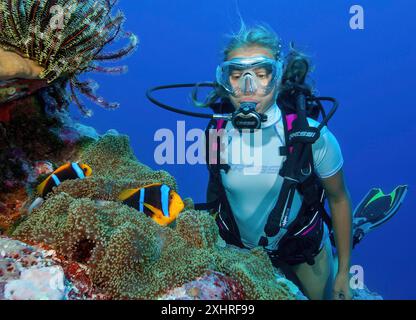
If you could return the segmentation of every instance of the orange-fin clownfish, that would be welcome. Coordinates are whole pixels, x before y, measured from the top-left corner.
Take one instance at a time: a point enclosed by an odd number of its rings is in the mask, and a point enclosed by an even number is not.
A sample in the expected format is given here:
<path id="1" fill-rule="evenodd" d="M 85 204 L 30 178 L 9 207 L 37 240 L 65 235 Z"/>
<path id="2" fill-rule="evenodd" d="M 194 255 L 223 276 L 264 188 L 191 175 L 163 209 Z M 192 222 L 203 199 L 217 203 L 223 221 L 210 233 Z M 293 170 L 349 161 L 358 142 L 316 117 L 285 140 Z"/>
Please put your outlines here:
<path id="1" fill-rule="evenodd" d="M 165 226 L 173 222 L 184 208 L 184 203 L 179 195 L 168 186 L 160 183 L 152 184 L 136 189 L 128 189 L 123 191 L 119 196 L 119 200 L 125 204 L 139 211 L 144 213 L 160 225 Z"/>
<path id="2" fill-rule="evenodd" d="M 39 196 L 43 198 L 50 192 L 51 192 L 54 187 L 59 186 L 62 182 L 66 180 L 79 179 L 83 179 L 88 176 L 92 175 L 92 170 L 87 164 L 72 163 L 68 163 L 62 166 L 57 169 L 42 182 L 37 188 L 37 192 Z"/>

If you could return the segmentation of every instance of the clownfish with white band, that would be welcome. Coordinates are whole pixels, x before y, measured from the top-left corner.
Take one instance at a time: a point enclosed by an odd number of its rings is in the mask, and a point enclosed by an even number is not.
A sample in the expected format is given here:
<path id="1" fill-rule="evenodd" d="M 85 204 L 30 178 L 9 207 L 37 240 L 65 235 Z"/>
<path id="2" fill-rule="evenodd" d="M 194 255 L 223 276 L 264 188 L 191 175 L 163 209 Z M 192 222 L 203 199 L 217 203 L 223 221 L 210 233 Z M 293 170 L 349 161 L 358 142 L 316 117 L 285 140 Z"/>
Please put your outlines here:
<path id="1" fill-rule="evenodd" d="M 62 166 L 57 169 L 42 182 L 37 188 L 37 192 L 39 196 L 43 198 L 49 193 L 54 189 L 52 188 L 59 186 L 63 181 L 67 180 L 80 179 L 84 179 L 92 174 L 92 169 L 88 165 L 76 163 L 68 163 Z"/>
<path id="2" fill-rule="evenodd" d="M 160 183 L 152 184 L 140 188 L 124 190 L 119 196 L 119 200 L 125 204 L 139 211 L 144 213 L 160 225 L 165 226 L 173 222 L 184 208 L 184 203 L 179 195 L 168 186 Z"/>

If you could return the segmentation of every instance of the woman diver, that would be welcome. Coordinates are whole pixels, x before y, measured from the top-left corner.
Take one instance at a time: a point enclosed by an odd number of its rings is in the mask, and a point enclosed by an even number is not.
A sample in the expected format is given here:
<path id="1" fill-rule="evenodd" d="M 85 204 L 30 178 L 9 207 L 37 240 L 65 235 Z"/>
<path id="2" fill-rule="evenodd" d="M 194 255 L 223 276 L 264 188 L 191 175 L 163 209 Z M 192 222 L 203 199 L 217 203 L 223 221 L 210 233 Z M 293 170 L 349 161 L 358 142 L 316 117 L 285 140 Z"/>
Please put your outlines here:
<path id="1" fill-rule="evenodd" d="M 261 166 L 257 174 L 245 174 L 245 170 L 253 165 L 228 153 L 222 152 L 221 158 L 227 163 L 228 169 L 221 169 L 218 178 L 211 173 L 207 193 L 208 203 L 220 198 L 221 205 L 217 219 L 221 235 L 228 243 L 248 248 L 252 248 L 262 245 L 269 254 L 274 265 L 295 275 L 306 296 L 311 299 L 351 299 L 349 271 L 352 246 L 352 216 L 350 196 L 343 175 L 343 157 L 337 140 L 327 127 L 322 128 L 319 139 L 312 145 L 314 171 L 319 178 L 328 200 L 331 212 L 334 237 L 338 255 L 338 270 L 334 267 L 331 243 L 328 229 L 319 214 L 306 219 L 296 230 L 290 227 L 283 228 L 271 237 L 266 237 L 264 231 L 270 214 L 275 206 L 284 181 L 277 169 L 282 167 L 284 156 L 278 154 L 278 150 L 285 145 L 285 135 L 282 113 L 277 101 L 282 84 L 283 64 L 280 41 L 275 33 L 266 26 L 247 28 L 244 23 L 239 33 L 233 36 L 224 51 L 224 63 L 217 68 L 217 82 L 221 87 L 208 99 L 207 106 L 219 98 L 228 100 L 235 111 L 247 103 L 254 104 L 256 113 L 267 115 L 267 120 L 261 123 L 261 145 L 250 146 L 252 154 L 261 153 Z M 293 196 L 293 201 L 286 225 L 299 224 L 300 216 L 304 213 L 302 196 L 297 190 Z M 248 143 L 244 132 L 240 135 L 230 135 L 228 143 L 235 142 L 239 145 Z M 223 129 L 228 133 L 235 129 L 232 121 L 228 121 Z M 310 127 L 318 127 L 319 123 L 308 117 Z M 299 234 L 295 231 L 304 231 L 307 226 L 308 235 Z M 300 52 L 292 51 L 297 57 L 305 58 Z M 304 254 L 308 250 L 313 261 Z"/>
<path id="2" fill-rule="evenodd" d="M 407 192 L 407 185 L 398 186 L 391 194 L 386 194 L 379 188 L 372 188 L 352 213 L 351 202 L 343 172 L 343 156 L 337 140 L 326 125 L 338 106 L 336 99 L 325 97 L 314 97 L 311 86 L 304 83 L 310 69 L 307 57 L 292 47 L 289 55 L 283 58 L 280 39 L 269 27 L 259 25 L 248 29 L 243 22 L 240 31 L 232 36 L 224 51 L 224 62 L 217 67 L 216 83 L 180 84 L 160 86 L 149 89 L 146 96 L 152 103 L 167 110 L 186 115 L 211 119 L 206 130 L 206 158 L 209 171 L 209 181 L 207 191 L 207 203 L 193 205 L 196 210 L 210 210 L 215 217 L 221 237 L 229 244 L 248 249 L 261 246 L 268 254 L 273 265 L 284 272 L 287 277 L 300 287 L 304 294 L 311 299 L 352 299 L 349 274 L 352 248 L 370 231 L 387 221 L 397 212 Z M 214 115 L 181 110 L 160 102 L 151 93 L 160 90 L 193 87 L 193 103 L 199 107 L 209 107 L 214 111 Z M 197 92 L 200 87 L 215 87 L 204 103 L 197 100 Z M 330 101 L 334 103 L 334 107 L 327 115 L 320 101 Z M 325 198 L 327 198 L 331 216 L 325 210 Z M 254 154 L 258 162 L 253 163 L 253 159 L 246 154 Z M 321 113 L 323 118 L 321 122 L 316 121 Z M 261 140 L 254 137 L 260 133 Z"/>

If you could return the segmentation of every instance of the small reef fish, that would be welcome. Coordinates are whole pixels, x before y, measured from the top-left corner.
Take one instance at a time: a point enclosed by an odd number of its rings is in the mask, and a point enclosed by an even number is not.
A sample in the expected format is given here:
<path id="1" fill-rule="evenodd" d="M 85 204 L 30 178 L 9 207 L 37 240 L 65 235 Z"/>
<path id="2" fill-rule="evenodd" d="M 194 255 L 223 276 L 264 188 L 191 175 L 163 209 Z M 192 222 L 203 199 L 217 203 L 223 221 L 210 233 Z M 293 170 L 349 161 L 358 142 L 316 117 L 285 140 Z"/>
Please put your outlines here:
<path id="1" fill-rule="evenodd" d="M 184 208 L 184 203 L 179 195 L 168 186 L 163 184 L 158 183 L 144 186 L 144 187 L 136 189 L 128 189 L 123 191 L 119 196 L 119 200 L 125 204 L 139 211 L 144 213 L 160 225 L 165 226 L 173 222 Z"/>
<path id="2" fill-rule="evenodd" d="M 92 170 L 89 166 L 85 164 L 72 163 L 68 163 L 63 165 L 57 169 L 42 182 L 37 188 L 37 192 L 39 196 L 43 198 L 50 192 L 51 192 L 54 187 L 59 186 L 62 182 L 66 180 L 79 179 L 83 179 L 88 176 L 92 175 Z"/>
<path id="3" fill-rule="evenodd" d="M 68 163 L 63 165 L 51 173 L 37 188 L 37 192 L 39 197 L 34 200 L 31 204 L 27 210 L 29 214 L 35 209 L 39 207 L 43 204 L 45 196 L 52 191 L 53 187 L 59 186 L 64 180 L 83 179 L 92 174 L 92 170 L 89 166 L 85 164 L 72 163 Z"/>

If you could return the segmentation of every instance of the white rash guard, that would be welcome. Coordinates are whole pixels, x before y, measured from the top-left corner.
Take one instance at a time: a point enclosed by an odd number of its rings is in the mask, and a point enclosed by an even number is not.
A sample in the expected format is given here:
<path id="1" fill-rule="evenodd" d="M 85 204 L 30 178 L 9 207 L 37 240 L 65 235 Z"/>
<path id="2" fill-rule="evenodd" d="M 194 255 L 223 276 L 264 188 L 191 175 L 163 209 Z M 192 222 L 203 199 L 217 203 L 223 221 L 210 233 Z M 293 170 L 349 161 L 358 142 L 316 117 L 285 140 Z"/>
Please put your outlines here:
<path id="1" fill-rule="evenodd" d="M 257 247 L 264 230 L 269 214 L 276 204 L 284 179 L 279 175 L 279 171 L 286 157 L 280 155 L 279 148 L 285 145 L 282 113 L 275 103 L 266 113 L 268 120 L 262 124 L 262 129 L 257 131 L 262 136 L 261 144 L 250 141 L 250 133 L 244 132 L 240 135 L 229 120 L 225 129 L 228 136 L 228 149 L 223 149 L 220 156 L 231 166 L 227 174 L 222 168 L 220 172 L 223 185 L 236 222 L 240 232 L 242 243 L 249 248 Z M 327 178 L 337 173 L 343 167 L 343 158 L 340 147 L 335 137 L 326 126 L 322 129 L 320 138 L 312 146 L 315 171 L 320 178 Z M 296 190 L 289 220 L 289 224 L 296 218 L 302 203 L 302 197 Z M 283 229 L 274 237 L 269 239 L 269 244 L 266 248 L 272 250 L 277 249 L 279 241 L 287 231 Z M 320 125 L 318 121 L 308 118 L 309 125 L 316 127 Z M 250 152 L 262 157 L 254 160 L 246 156 Z M 233 149 L 241 151 L 232 156 Z M 255 171 L 250 174 L 250 169 Z M 228 158 L 224 157 L 228 152 Z"/>

